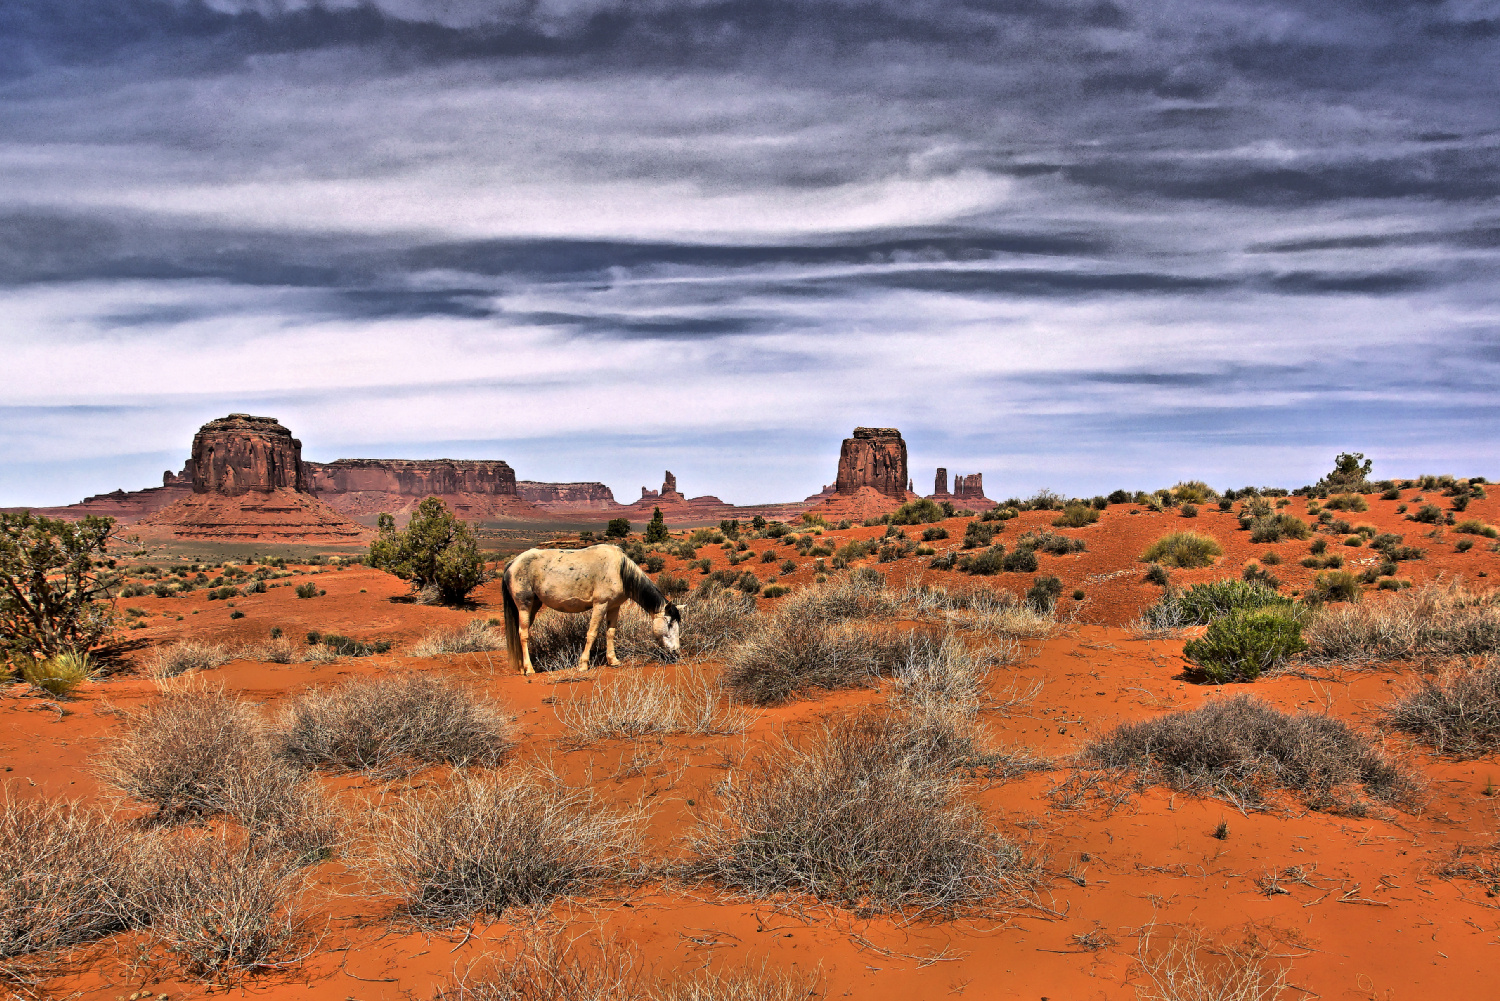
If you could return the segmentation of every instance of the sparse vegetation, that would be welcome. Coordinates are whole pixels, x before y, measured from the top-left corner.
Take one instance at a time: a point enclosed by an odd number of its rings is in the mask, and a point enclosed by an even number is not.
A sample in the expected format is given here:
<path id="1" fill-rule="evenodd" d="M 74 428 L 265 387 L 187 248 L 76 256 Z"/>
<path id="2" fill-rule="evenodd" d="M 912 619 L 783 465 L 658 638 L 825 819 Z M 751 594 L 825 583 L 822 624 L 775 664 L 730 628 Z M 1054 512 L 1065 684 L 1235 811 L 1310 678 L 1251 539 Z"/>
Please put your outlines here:
<path id="1" fill-rule="evenodd" d="M 45 659 L 25 658 L 21 661 L 21 679 L 41 690 L 58 697 L 67 697 L 93 673 L 93 666 L 87 653 L 64 652 Z"/>
<path id="2" fill-rule="evenodd" d="M 411 656 L 432 657 L 456 654 L 502 651 L 507 648 L 503 631 L 493 627 L 487 620 L 475 618 L 461 626 L 435 630 L 427 634 L 410 649 Z"/>
<path id="3" fill-rule="evenodd" d="M 1417 791 L 1416 780 L 1389 759 L 1370 741 L 1333 717 L 1307 712 L 1287 714 L 1247 695 L 1212 700 L 1199 709 L 1167 713 L 1145 721 L 1122 724 L 1107 736 L 1087 746 L 1079 760 L 1098 767 L 1133 769 L 1143 783 L 1164 784 L 1195 794 L 1220 796 L 1247 808 L 1265 807 L 1269 791 L 1282 789 L 1297 793 L 1311 808 L 1359 815 L 1366 811 L 1361 795 L 1382 803 L 1406 803 Z"/>
<path id="4" fill-rule="evenodd" d="M 1216 558 L 1222 555 L 1222 547 L 1212 537 L 1191 531 L 1181 531 L 1166 535 L 1153 542 L 1142 555 L 1141 560 L 1166 566 L 1189 569 L 1211 565 Z"/>
<path id="5" fill-rule="evenodd" d="M 1159 628 L 1175 628 L 1190 625 L 1203 625 L 1236 611 L 1266 608 L 1289 608 L 1293 602 L 1262 583 L 1228 579 L 1194 584 L 1184 591 L 1170 591 L 1141 614 L 1146 623 Z"/>
<path id="6" fill-rule="evenodd" d="M 1422 656 L 1446 657 L 1484 655 L 1500 648 L 1500 604 L 1494 592 L 1476 592 L 1458 582 L 1432 582 L 1393 594 L 1383 600 L 1327 606 L 1310 616 L 1305 624 L 1305 636 L 1309 644 L 1309 655 L 1323 661 L 1358 662 L 1412 659 Z"/>
<path id="7" fill-rule="evenodd" d="M 1300 623 L 1280 611 L 1261 608 L 1237 611 L 1213 620 L 1203 638 L 1189 640 L 1184 646 L 1184 655 L 1197 666 L 1208 680 L 1216 684 L 1254 680 L 1262 674 L 1279 666 L 1287 659 L 1305 649 Z"/>
<path id="8" fill-rule="evenodd" d="M 1358 580 L 1350 572 L 1339 570 L 1320 572 L 1307 596 L 1307 600 L 1317 602 L 1356 602 L 1362 597 Z"/>
<path id="9" fill-rule="evenodd" d="M 1100 512 L 1091 505 L 1080 502 L 1069 502 L 1063 509 L 1060 515 L 1052 521 L 1053 527 L 1079 528 L 1096 523 L 1100 517 Z"/>
<path id="10" fill-rule="evenodd" d="M 1480 664 L 1449 669 L 1440 675 L 1424 677 L 1382 708 L 1383 719 L 1391 727 L 1411 734 L 1443 754 L 1470 757 L 1491 753 L 1500 747 L 1500 663 L 1492 655 Z"/>
<path id="11" fill-rule="evenodd" d="M 706 735 L 737 733 L 744 730 L 749 718 L 736 707 L 716 678 L 681 674 L 676 685 L 660 674 L 646 675 L 635 673 L 597 684 L 587 695 L 557 700 L 553 707 L 564 725 L 578 742 L 679 733 Z"/>
<path id="12" fill-rule="evenodd" d="M 402 800 L 372 831 L 373 850 L 365 868 L 380 891 L 398 898 L 406 915 L 430 926 L 445 927 L 479 915 L 500 916 L 512 907 L 532 907 L 633 879 L 638 872 L 639 818 L 636 814 L 608 809 L 587 790 L 569 786 L 554 774 L 533 770 L 509 772 L 456 773 L 449 781 Z"/>
<path id="13" fill-rule="evenodd" d="M 862 910 L 893 911 L 911 917 L 927 913 L 949 914 L 980 905 L 1022 885 L 1027 871 L 1019 851 L 988 826 L 980 812 L 963 800 L 956 772 L 972 749 L 937 718 L 877 711 L 826 724 L 810 737 L 782 742 L 725 785 L 719 806 L 707 818 L 693 840 L 697 857 L 689 870 L 725 887 L 764 896 L 793 891 Z"/>
<path id="14" fill-rule="evenodd" d="M 274 738 L 277 753 L 305 767 L 398 773 L 436 764 L 493 766 L 502 761 L 510 747 L 509 722 L 499 705 L 443 678 L 420 674 L 404 674 L 373 678 L 352 677 L 333 688 L 309 690 L 290 702 L 280 717 Z"/>
<path id="15" fill-rule="evenodd" d="M 438 497 L 427 497 L 421 502 L 405 530 L 397 531 L 392 516 L 381 513 L 378 521 L 379 537 L 371 544 L 367 560 L 369 565 L 408 581 L 415 592 L 432 592 L 438 601 L 458 605 L 487 578 L 475 538 L 467 524 L 453 515 Z"/>
<path id="16" fill-rule="evenodd" d="M 183 641 L 159 650 L 145 662 L 145 670 L 148 676 L 159 681 L 191 672 L 209 670 L 223 665 L 233 659 L 233 653 L 225 645 L 188 641 Z"/>

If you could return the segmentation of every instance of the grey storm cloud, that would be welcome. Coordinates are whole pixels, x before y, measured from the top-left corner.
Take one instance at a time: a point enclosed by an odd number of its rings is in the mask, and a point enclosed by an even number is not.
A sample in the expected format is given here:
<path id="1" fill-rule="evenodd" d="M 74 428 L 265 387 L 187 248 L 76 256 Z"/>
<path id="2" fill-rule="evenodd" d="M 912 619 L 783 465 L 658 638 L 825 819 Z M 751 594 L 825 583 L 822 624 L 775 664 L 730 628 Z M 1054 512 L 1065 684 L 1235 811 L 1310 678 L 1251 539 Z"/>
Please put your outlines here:
<path id="1" fill-rule="evenodd" d="M 704 489 L 741 502 L 799 497 L 827 480 L 835 441 L 859 422 L 902 426 L 918 467 L 985 468 L 1007 494 L 1046 485 L 1082 492 L 1191 474 L 1221 481 L 1310 479 L 1341 448 L 1370 452 L 1388 473 L 1500 458 L 1488 415 L 1500 365 L 1495 275 L 1500 256 L 1500 1 L 906 0 L 12 0 L 0 6 L 0 385 L 0 503 L 64 502 L 96 488 L 147 485 L 201 421 L 231 410 L 274 409 L 320 458 L 375 449 L 507 457 L 525 477 L 653 482 L 665 461 Z M 88 486 L 91 468 L 120 481 Z"/>

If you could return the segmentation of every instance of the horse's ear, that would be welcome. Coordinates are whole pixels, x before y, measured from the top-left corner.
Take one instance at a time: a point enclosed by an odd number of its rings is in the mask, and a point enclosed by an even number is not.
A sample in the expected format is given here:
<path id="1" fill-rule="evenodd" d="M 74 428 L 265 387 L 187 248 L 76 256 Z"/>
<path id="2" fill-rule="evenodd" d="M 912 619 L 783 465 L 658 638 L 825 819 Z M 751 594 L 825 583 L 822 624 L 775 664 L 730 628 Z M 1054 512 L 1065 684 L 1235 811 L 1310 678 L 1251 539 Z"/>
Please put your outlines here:
<path id="1" fill-rule="evenodd" d="M 685 612 L 689 606 L 685 603 L 677 604 L 675 602 L 672 606 L 680 613 Z"/>

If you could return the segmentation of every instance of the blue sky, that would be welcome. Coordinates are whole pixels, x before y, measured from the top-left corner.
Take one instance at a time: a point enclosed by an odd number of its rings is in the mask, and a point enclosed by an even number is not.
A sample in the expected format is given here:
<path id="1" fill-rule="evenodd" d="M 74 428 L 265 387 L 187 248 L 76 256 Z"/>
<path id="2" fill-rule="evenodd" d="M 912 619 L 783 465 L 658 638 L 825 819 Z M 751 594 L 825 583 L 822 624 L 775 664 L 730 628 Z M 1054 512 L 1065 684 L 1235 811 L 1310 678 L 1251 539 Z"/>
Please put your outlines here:
<path id="1" fill-rule="evenodd" d="M 1500 473 L 1500 268 L 1500 0 L 1263 2 L 748 0 L 369 0 L 7 0 L 0 20 L 0 505 L 64 503 L 101 490 L 147 486 L 181 463 L 197 425 L 233 410 L 275 415 L 303 439 L 306 457 L 503 457 L 526 479 L 604 479 L 624 501 L 672 468 L 685 491 L 745 503 L 800 498 L 832 480 L 839 441 L 857 424 L 901 427 L 921 490 L 937 465 L 984 474 L 991 497 L 1047 487 L 1083 495 L 1200 477 L 1220 486 L 1311 482 L 1345 449 L 1373 456 L 1377 475 Z"/>

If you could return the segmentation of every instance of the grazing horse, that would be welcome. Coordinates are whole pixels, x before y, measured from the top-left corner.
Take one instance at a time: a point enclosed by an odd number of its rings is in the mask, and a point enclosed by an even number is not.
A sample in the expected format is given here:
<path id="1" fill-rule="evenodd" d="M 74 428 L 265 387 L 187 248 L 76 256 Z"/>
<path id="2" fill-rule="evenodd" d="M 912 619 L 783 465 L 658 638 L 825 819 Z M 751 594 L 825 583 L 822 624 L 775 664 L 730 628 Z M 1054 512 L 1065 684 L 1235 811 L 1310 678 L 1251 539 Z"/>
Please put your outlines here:
<path id="1" fill-rule="evenodd" d="M 651 618 L 651 631 L 662 648 L 675 654 L 679 647 L 680 609 L 665 597 L 639 567 L 614 545 L 602 544 L 579 550 L 530 549 L 511 561 L 504 572 L 502 584 L 506 637 L 511 663 L 528 675 L 535 673 L 530 656 L 529 641 L 530 624 L 543 606 L 570 614 L 592 610 L 586 640 L 577 669 L 587 671 L 602 614 L 607 617 L 606 654 L 609 666 L 619 666 L 614 647 L 619 610 L 627 599 L 636 602 Z"/>

